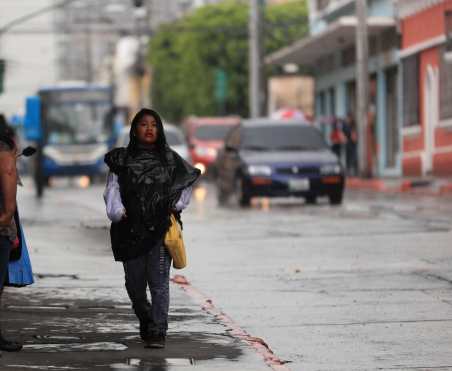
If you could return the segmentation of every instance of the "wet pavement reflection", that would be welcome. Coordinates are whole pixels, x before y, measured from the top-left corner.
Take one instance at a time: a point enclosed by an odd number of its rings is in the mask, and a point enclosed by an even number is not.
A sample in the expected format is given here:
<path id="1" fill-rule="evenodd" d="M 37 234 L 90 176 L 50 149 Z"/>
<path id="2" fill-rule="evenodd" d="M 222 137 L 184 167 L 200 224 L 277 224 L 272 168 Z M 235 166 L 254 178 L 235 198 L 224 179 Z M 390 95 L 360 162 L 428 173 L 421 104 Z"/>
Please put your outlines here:
<path id="1" fill-rule="evenodd" d="M 148 371 L 167 371 L 170 366 L 183 367 L 188 367 L 196 365 L 194 359 L 187 359 L 167 358 L 162 359 L 151 359 L 147 360 L 137 359 L 129 359 L 123 364 L 112 364 L 110 367 L 114 370 L 125 370 Z"/>

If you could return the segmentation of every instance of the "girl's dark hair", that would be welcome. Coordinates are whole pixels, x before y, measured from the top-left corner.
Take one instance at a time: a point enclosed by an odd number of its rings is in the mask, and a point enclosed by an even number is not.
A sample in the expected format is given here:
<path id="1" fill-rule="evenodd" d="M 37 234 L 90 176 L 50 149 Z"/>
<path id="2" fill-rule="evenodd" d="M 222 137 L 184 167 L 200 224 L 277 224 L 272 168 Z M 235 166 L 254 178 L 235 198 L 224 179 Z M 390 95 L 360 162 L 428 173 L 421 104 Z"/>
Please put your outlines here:
<path id="1" fill-rule="evenodd" d="M 160 154 L 164 153 L 167 146 L 162 120 L 159 114 L 155 111 L 151 109 L 143 108 L 135 115 L 131 123 L 130 134 L 129 133 L 130 139 L 127 149 L 132 152 L 136 151 L 138 147 L 139 143 L 137 138 L 136 131 L 138 124 L 145 116 L 151 116 L 155 119 L 157 126 L 157 139 L 155 144 L 157 150 Z"/>
<path id="2" fill-rule="evenodd" d="M 11 150 L 15 148 L 16 146 L 15 142 L 14 141 L 15 133 L 14 129 L 10 126 L 9 126 L 5 117 L 3 114 L 0 114 L 0 141 L 4 142 L 5 143 L 9 146 Z"/>

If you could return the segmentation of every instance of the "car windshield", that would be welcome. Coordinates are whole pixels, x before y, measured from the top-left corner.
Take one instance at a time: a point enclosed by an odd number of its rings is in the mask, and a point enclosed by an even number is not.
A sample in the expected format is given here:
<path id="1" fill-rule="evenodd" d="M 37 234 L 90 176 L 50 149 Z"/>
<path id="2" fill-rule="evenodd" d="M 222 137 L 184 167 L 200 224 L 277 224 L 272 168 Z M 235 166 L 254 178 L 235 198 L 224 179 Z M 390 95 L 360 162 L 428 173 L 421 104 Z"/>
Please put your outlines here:
<path id="1" fill-rule="evenodd" d="M 291 126 L 285 125 L 270 125 L 266 126 L 245 127 L 242 140 L 242 148 L 249 150 L 286 150 L 303 151 L 322 150 L 328 148 L 320 132 L 316 129 L 312 127 L 302 125 L 298 126 L 296 125 Z"/>
<path id="2" fill-rule="evenodd" d="M 165 130 L 165 135 L 167 142 L 170 146 L 179 145 L 183 144 L 182 138 L 181 137 L 176 131 L 172 130 Z"/>
<path id="3" fill-rule="evenodd" d="M 108 103 L 97 103 L 82 102 L 66 104 L 49 104 L 46 113 L 46 123 L 48 135 L 47 142 L 50 144 L 82 144 L 104 142 L 111 134 L 112 129 L 108 119 L 108 113 L 110 107 Z"/>
<path id="4" fill-rule="evenodd" d="M 194 135 L 197 139 L 202 140 L 215 140 L 220 141 L 224 140 L 227 134 L 232 127 L 231 125 L 203 125 L 198 127 L 195 131 Z"/>

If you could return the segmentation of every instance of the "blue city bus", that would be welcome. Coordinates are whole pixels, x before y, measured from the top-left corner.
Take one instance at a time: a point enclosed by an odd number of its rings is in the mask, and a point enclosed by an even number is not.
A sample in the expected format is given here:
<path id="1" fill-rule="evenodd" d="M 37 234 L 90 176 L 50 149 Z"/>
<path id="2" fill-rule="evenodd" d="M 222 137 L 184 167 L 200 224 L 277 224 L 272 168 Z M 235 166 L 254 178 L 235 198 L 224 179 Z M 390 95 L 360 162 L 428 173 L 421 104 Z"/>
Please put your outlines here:
<path id="1" fill-rule="evenodd" d="M 114 110 L 112 99 L 112 90 L 110 86 L 87 84 L 71 84 L 73 85 L 51 86 L 42 87 L 35 96 L 27 98 L 24 128 L 24 133 L 27 140 L 35 142 L 38 150 L 33 168 L 33 173 L 37 189 L 38 196 L 42 195 L 44 186 L 49 183 L 49 177 L 60 176 L 78 176 L 85 175 L 93 178 L 106 172 L 103 157 L 115 141 Z"/>

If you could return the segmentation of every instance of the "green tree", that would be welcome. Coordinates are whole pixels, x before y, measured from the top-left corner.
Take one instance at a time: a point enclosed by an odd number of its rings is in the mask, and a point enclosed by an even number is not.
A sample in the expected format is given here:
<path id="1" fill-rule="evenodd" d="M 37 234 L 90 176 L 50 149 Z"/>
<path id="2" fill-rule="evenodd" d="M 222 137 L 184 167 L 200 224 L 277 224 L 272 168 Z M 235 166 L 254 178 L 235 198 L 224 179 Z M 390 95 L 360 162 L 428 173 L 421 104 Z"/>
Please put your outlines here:
<path id="1" fill-rule="evenodd" d="M 153 71 L 152 96 L 154 105 L 166 118 L 176 121 L 188 115 L 216 115 L 219 111 L 218 103 L 215 98 L 215 75 L 219 68 L 227 75 L 227 90 L 225 106 L 227 114 L 238 114 L 244 117 L 248 115 L 248 19 L 249 9 L 245 1 L 227 0 L 218 4 L 205 6 L 178 21 L 161 26 L 150 42 L 149 59 Z M 307 8 L 305 0 L 294 0 L 281 5 L 267 6 L 265 12 L 264 47 L 266 55 L 303 37 L 308 29 Z"/>

